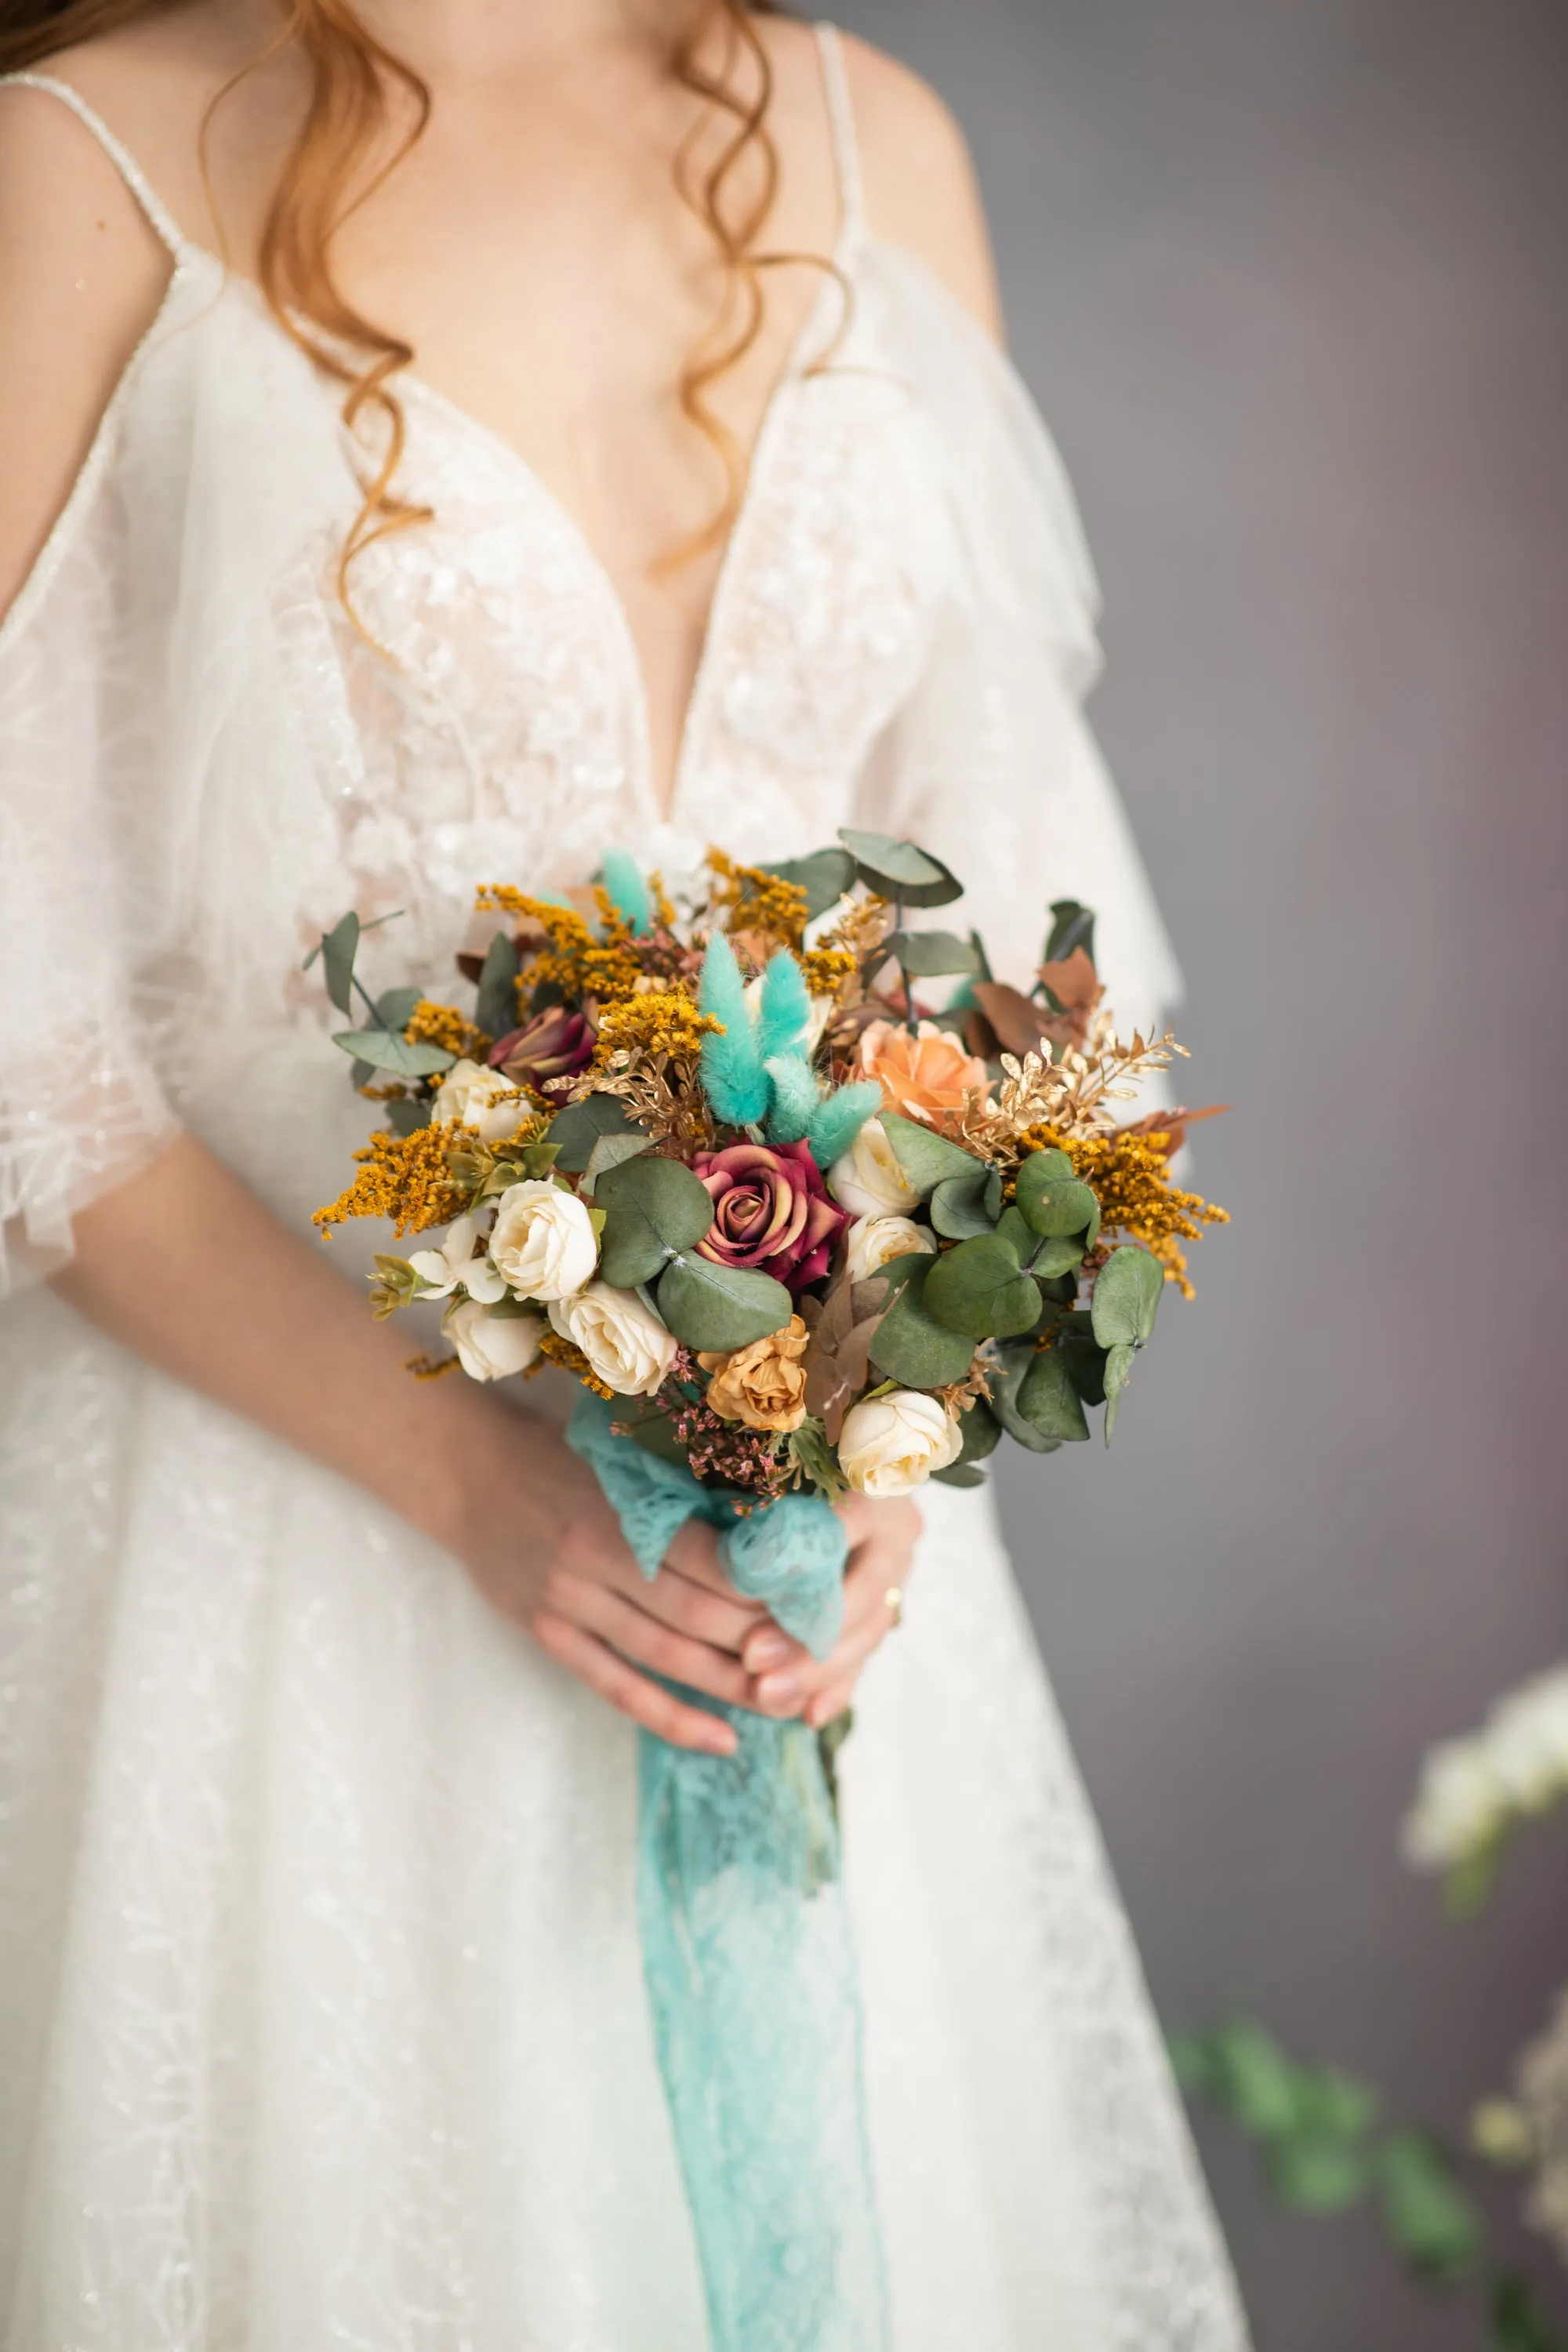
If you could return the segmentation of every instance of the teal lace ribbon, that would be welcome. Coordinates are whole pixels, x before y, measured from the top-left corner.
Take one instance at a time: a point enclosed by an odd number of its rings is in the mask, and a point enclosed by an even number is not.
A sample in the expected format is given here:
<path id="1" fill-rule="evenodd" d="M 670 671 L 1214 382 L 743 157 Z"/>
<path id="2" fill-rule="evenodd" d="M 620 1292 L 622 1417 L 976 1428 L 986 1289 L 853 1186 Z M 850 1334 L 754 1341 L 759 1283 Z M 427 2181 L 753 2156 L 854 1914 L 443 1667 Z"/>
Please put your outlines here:
<path id="1" fill-rule="evenodd" d="M 684 1690 L 681 1696 L 733 1725 L 739 1747 L 731 1759 L 697 1755 L 640 1732 L 637 1891 L 645 1971 L 659 2059 L 702 2268 L 713 2352 L 888 2352 L 887 2297 L 865 2116 L 858 1990 L 834 1806 L 816 1736 L 799 1722 L 779 1723 Z M 796 1494 L 742 1516 L 735 1495 L 710 1488 L 614 1431 L 615 1407 L 585 1395 L 574 1410 L 568 1442 L 596 1473 L 646 1577 L 654 1577 L 679 1525 L 694 1515 L 721 1528 L 721 1557 L 738 1591 L 763 1601 L 780 1624 L 820 1657 L 832 1649 L 841 1622 L 846 1538 L 837 1516 L 819 1499 Z"/>

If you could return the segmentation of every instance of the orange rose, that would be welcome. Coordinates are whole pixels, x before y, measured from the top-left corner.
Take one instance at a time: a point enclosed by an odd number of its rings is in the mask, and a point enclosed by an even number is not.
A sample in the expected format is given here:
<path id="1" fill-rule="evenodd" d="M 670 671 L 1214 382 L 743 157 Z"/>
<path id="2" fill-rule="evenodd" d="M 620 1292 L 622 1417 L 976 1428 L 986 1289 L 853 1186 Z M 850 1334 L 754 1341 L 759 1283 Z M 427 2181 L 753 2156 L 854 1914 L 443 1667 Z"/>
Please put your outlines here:
<path id="1" fill-rule="evenodd" d="M 936 1128 L 942 1125 L 946 1114 L 963 1109 L 967 1094 L 989 1085 L 984 1062 L 965 1053 L 959 1041 L 930 1021 L 921 1021 L 912 1035 L 900 1024 L 883 1019 L 871 1023 L 862 1034 L 858 1051 L 861 1074 L 879 1083 L 887 1108 Z"/>
<path id="2" fill-rule="evenodd" d="M 751 1428 L 784 1433 L 799 1429 L 805 1417 L 805 1376 L 800 1361 L 809 1342 L 804 1320 L 796 1314 L 786 1328 L 737 1350 L 698 1354 L 698 1363 L 711 1375 L 706 1400 L 712 1411 L 727 1421 L 738 1421 Z"/>

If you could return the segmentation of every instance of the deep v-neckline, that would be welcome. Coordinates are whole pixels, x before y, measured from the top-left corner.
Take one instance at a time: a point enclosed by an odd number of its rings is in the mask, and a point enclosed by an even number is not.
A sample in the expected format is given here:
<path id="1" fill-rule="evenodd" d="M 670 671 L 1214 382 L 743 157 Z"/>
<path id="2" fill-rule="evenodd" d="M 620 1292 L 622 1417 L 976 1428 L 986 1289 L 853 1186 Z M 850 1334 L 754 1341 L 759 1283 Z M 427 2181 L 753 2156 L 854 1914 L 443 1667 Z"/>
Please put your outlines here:
<path id="1" fill-rule="evenodd" d="M 580 520 L 515 443 L 460 403 L 416 373 L 399 372 L 395 387 L 437 413 L 513 474 L 538 509 L 551 520 L 605 614 L 625 673 L 633 730 L 636 793 L 646 822 L 659 829 L 676 826 L 687 799 L 709 700 L 762 488 L 792 395 L 812 374 L 810 357 L 814 344 L 837 341 L 848 319 L 833 333 L 828 315 L 834 295 L 851 307 L 854 218 L 845 217 L 823 277 L 761 411 L 739 505 L 724 544 L 700 638 L 697 663 L 680 718 L 671 771 L 662 788 L 653 758 L 653 699 L 647 670 L 624 594 Z M 277 325 L 258 289 L 237 279 L 261 304 L 265 317 Z"/>

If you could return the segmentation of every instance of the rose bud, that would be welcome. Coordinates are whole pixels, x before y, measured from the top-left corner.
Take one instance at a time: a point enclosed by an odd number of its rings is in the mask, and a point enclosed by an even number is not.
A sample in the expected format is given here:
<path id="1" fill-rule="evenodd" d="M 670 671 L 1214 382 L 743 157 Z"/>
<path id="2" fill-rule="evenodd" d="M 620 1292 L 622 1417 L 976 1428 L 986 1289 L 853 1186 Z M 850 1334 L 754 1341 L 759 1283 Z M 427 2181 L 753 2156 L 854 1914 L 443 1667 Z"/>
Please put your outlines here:
<path id="1" fill-rule="evenodd" d="M 575 1076 L 592 1058 L 596 1044 L 595 1032 L 583 1013 L 554 1006 L 534 1016 L 530 1022 L 496 1042 L 488 1059 L 515 1083 L 541 1088 L 555 1079 Z"/>

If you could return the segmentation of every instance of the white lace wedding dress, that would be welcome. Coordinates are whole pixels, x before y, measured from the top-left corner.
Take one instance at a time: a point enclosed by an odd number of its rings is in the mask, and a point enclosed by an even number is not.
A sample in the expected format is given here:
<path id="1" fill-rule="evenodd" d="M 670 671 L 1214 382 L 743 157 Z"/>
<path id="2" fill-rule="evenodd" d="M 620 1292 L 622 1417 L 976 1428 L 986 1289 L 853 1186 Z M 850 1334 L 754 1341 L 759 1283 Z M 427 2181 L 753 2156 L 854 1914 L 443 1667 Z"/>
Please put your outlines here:
<path id="1" fill-rule="evenodd" d="M 1092 900 L 1115 1003 L 1147 1022 L 1173 984 L 1158 920 L 1076 704 L 1094 664 L 1091 580 L 1058 466 L 1016 378 L 917 261 L 863 232 L 840 61 L 825 34 L 854 320 L 831 366 L 811 369 L 836 322 L 830 285 L 772 405 L 718 597 L 668 820 L 656 809 L 637 657 L 613 590 L 573 525 L 512 450 L 429 389 L 408 382 L 405 489 L 436 515 L 363 556 L 353 586 L 378 656 L 350 627 L 333 588 L 335 547 L 359 499 L 333 395 L 246 286 L 184 240 L 131 162 L 69 91 L 174 251 L 168 298 L 120 385 L 64 514 L 0 635 L 0 1213 L 11 1298 L 0 1317 L 0 2320 L 16 2352 L 699 2352 L 701 2295 L 642 1993 L 633 1898 L 634 1732 L 487 1610 L 457 1566 L 374 1502 L 100 1339 L 36 1280 L 68 1251 L 71 1214 L 188 1125 L 302 1231 L 365 1129 L 303 949 L 344 909 L 404 912 L 369 951 L 443 992 L 476 881 L 578 882 L 613 843 L 670 873 L 718 841 L 744 858 L 805 852 L 851 819 L 912 835 L 956 866 L 999 959 L 1027 968 L 1053 894 Z M 868 2025 L 868 2096 L 897 2352 L 1240 2352 L 1245 2330 L 1111 1885 L 985 1497 L 932 1488 L 904 1628 L 872 1663 L 844 1771 L 848 1875 Z"/>

